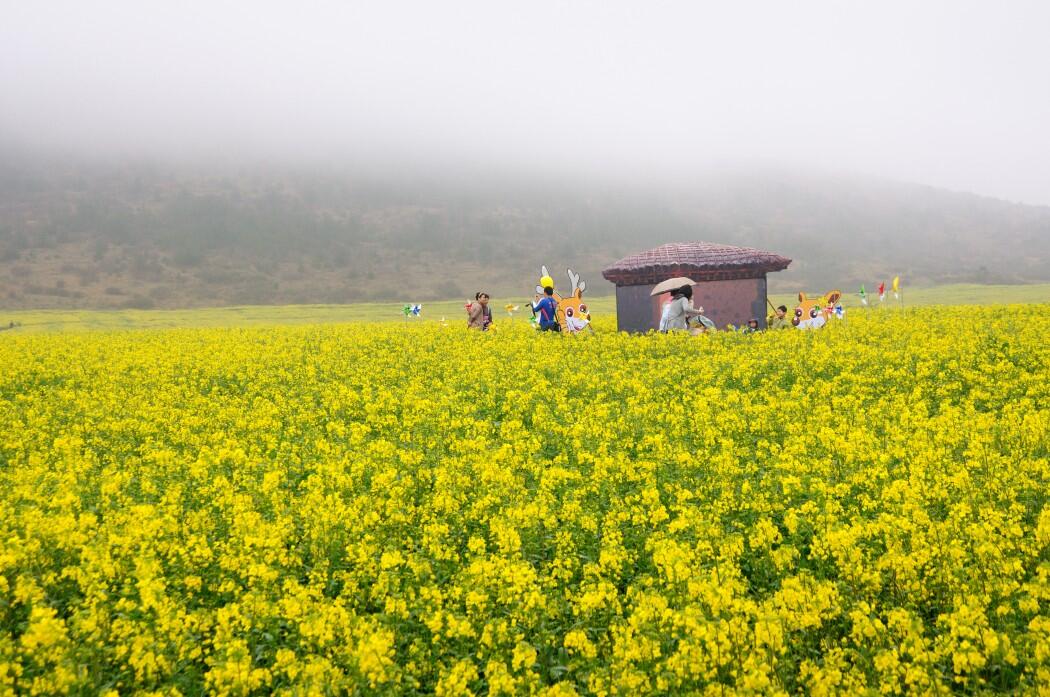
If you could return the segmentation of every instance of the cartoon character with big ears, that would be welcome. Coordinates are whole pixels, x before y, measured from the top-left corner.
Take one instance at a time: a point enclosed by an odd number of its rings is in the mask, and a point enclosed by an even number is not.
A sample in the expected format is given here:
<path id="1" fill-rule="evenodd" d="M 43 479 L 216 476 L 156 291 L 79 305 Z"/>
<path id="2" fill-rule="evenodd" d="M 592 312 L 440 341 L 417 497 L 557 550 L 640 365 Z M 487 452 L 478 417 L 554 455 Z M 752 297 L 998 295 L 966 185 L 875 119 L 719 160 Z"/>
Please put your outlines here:
<path id="1" fill-rule="evenodd" d="M 841 318 L 843 313 L 841 306 L 838 304 L 841 297 L 841 291 L 833 290 L 823 296 L 815 298 L 810 298 L 803 292 L 799 293 L 799 303 L 795 309 L 791 324 L 795 327 L 801 329 L 815 329 L 824 326 L 829 318 L 833 316 Z"/>
<path id="2" fill-rule="evenodd" d="M 570 281 L 571 295 L 564 297 L 555 291 L 553 297 L 557 304 L 556 318 L 563 332 L 574 334 L 587 330 L 593 333 L 593 329 L 590 325 L 591 317 L 587 306 L 583 298 L 583 294 L 586 288 L 586 282 L 581 279 L 579 274 L 567 268 L 567 274 Z M 554 283 L 545 264 L 541 269 L 541 279 L 536 291 L 538 295 L 543 294 L 545 287 L 554 287 Z"/>

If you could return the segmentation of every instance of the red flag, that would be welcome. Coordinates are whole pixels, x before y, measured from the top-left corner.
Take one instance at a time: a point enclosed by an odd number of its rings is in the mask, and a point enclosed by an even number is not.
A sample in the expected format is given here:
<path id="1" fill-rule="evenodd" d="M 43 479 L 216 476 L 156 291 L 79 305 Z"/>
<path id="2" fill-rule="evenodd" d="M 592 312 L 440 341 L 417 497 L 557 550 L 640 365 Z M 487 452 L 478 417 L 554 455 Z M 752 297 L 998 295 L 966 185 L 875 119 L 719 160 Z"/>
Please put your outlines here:
<path id="1" fill-rule="evenodd" d="M 878 287 L 878 294 L 881 302 L 885 294 L 885 282 L 880 282 L 879 286 Z"/>

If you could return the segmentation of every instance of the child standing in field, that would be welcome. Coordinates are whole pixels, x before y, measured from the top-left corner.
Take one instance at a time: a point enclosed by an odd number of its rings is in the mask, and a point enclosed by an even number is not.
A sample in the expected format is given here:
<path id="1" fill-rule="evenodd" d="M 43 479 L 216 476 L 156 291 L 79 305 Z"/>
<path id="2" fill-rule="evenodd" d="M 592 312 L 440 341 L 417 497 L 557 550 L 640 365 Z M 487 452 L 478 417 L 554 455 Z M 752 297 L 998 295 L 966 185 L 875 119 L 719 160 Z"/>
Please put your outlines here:
<path id="1" fill-rule="evenodd" d="M 488 306 L 490 297 L 487 293 L 478 291 L 475 296 L 475 302 L 468 305 L 468 328 L 487 331 L 492 322 L 492 317 L 491 310 Z"/>
<path id="2" fill-rule="evenodd" d="M 791 326 L 786 316 L 787 308 L 785 305 L 780 305 L 775 309 L 775 314 L 771 319 L 768 325 L 769 329 L 785 329 Z"/>

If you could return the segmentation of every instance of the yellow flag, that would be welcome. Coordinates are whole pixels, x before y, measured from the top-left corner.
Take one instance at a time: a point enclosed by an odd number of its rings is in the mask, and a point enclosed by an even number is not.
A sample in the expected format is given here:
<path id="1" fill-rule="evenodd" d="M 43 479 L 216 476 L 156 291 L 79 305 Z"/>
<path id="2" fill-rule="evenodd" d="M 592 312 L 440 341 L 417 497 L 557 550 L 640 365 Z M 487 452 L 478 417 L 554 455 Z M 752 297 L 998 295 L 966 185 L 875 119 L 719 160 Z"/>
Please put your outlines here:
<path id="1" fill-rule="evenodd" d="M 899 276 L 895 276 L 892 282 L 892 291 L 896 294 L 899 290 L 899 280 L 900 282 Z"/>

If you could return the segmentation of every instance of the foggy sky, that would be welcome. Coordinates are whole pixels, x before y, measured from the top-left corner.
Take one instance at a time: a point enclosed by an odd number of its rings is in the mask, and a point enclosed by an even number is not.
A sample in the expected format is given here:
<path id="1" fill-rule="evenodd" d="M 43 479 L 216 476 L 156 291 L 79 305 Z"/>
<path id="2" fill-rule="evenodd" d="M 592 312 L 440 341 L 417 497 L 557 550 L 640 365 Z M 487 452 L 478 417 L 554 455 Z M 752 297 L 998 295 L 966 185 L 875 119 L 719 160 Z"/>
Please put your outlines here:
<path id="1" fill-rule="evenodd" d="M 777 164 L 850 170 L 1039 204 L 1050 204 L 1050 2 L 845 2 L 537 2 L 248 2 L 65 2 L 0 0 L 0 142 L 124 156 L 399 163 L 490 163 L 539 171 L 682 177 L 699 168 Z"/>

